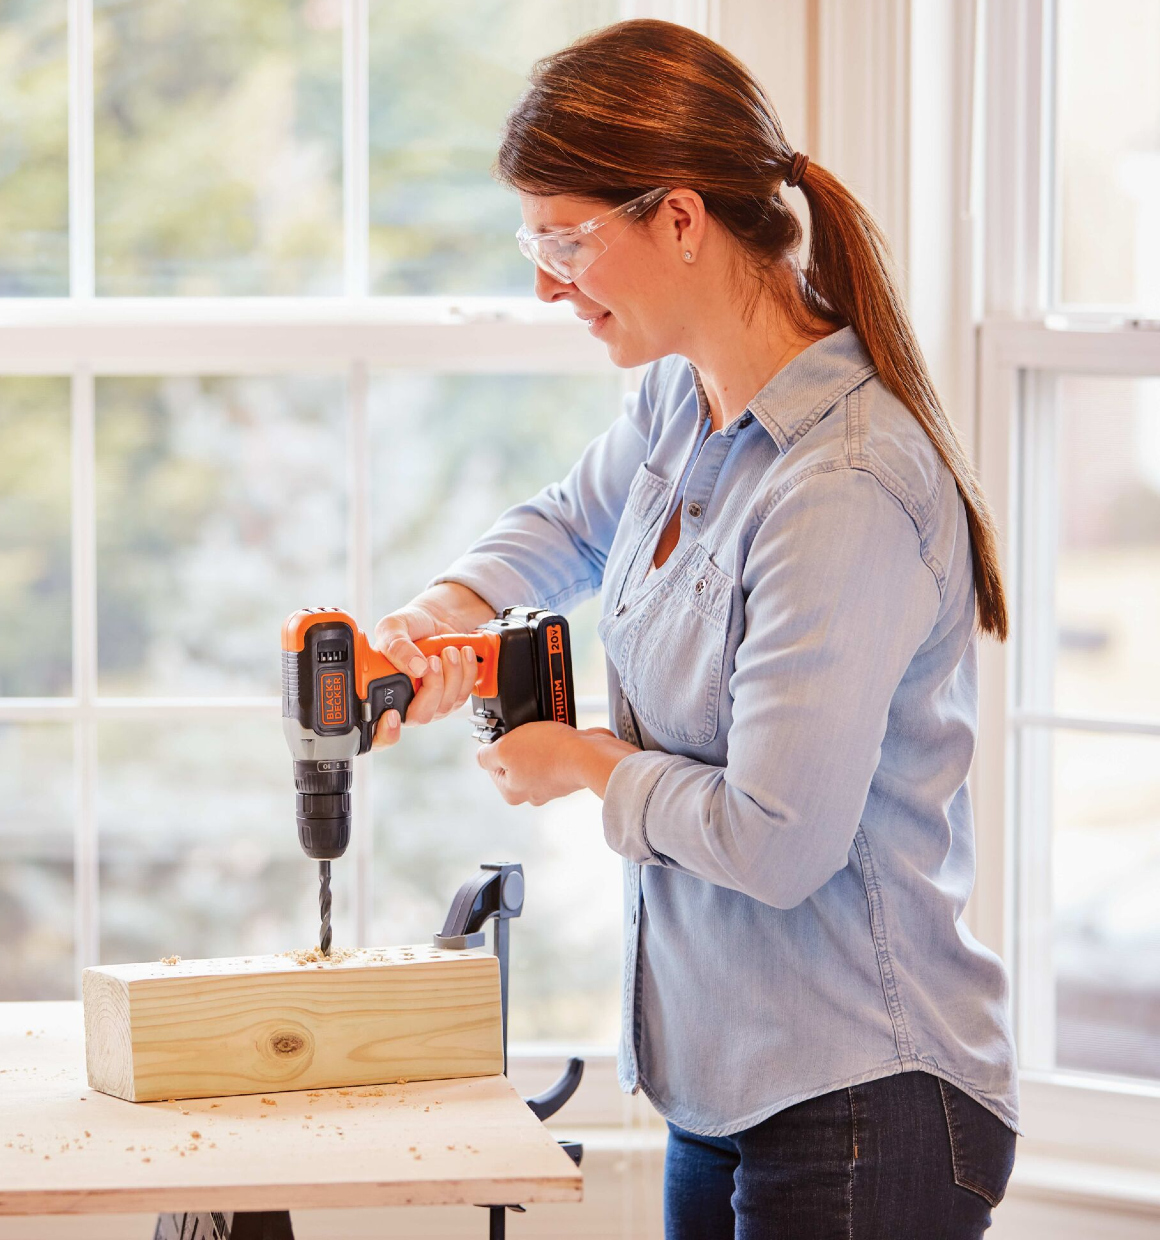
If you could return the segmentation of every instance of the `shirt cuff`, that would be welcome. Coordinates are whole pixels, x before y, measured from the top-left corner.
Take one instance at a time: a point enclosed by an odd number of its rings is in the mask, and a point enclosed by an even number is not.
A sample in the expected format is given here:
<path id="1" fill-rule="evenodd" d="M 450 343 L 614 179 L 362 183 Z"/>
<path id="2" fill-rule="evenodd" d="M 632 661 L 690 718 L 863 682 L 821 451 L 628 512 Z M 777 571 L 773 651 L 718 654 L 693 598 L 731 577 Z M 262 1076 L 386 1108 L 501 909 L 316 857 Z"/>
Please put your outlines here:
<path id="1" fill-rule="evenodd" d="M 446 571 L 431 579 L 427 584 L 427 589 L 441 582 L 453 582 L 465 585 L 486 601 L 497 615 L 507 606 L 542 606 L 544 601 L 534 597 L 535 592 L 523 576 L 504 561 L 496 556 L 479 553 L 467 553 L 452 563 Z"/>
<path id="2" fill-rule="evenodd" d="M 680 760 L 677 756 L 656 750 L 644 750 L 623 757 L 613 769 L 605 789 L 602 814 L 605 840 L 613 850 L 631 862 L 642 864 L 666 864 L 669 859 L 654 851 L 648 842 L 647 819 L 649 804 L 665 771 Z"/>

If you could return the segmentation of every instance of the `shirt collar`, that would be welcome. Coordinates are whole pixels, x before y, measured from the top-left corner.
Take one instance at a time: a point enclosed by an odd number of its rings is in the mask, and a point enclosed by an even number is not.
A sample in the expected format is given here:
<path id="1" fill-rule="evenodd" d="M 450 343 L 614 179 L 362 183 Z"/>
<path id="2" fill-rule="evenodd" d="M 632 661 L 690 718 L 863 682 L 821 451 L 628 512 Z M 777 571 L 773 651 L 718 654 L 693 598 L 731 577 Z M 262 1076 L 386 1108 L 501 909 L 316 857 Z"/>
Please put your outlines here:
<path id="1" fill-rule="evenodd" d="M 783 366 L 749 403 L 748 409 L 765 428 L 783 453 L 806 433 L 839 399 L 874 373 L 876 369 L 864 346 L 852 327 L 846 326 L 813 343 Z M 704 412 L 707 407 L 701 382 L 695 367 L 690 363 L 699 405 Z M 726 428 L 726 432 L 738 426 L 742 419 L 737 419 Z"/>

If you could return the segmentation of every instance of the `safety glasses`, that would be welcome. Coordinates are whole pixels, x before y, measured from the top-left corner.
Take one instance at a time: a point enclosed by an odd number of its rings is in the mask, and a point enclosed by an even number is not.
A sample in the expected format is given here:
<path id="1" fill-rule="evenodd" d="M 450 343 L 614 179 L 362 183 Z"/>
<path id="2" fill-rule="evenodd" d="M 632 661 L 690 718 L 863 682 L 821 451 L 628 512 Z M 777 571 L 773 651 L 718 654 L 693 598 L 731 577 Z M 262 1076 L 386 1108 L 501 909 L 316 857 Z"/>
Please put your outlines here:
<path id="1" fill-rule="evenodd" d="M 543 232 L 531 232 L 525 223 L 515 234 L 521 253 L 554 279 L 567 283 L 574 282 L 619 236 L 627 226 L 668 192 L 667 188 L 657 188 L 606 212 L 593 217 L 574 227 Z M 617 220 L 624 221 L 620 229 L 611 235 L 604 230 Z"/>

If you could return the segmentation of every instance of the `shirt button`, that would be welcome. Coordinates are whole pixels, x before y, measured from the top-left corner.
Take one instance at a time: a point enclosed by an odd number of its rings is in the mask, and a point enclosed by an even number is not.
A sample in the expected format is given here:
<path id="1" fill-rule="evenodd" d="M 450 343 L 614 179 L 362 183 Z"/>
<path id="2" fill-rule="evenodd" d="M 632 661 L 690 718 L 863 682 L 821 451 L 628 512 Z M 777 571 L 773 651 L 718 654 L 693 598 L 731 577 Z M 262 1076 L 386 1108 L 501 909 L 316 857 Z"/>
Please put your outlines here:
<path id="1" fill-rule="evenodd" d="M 689 515 L 695 518 L 700 516 L 702 512 L 701 506 L 695 502 L 690 502 L 687 507 L 687 511 Z"/>
<path id="2" fill-rule="evenodd" d="M 623 614 L 626 609 L 626 603 L 622 602 L 616 607 L 614 614 L 617 617 Z"/>
<path id="3" fill-rule="evenodd" d="M 694 588 L 695 593 L 699 595 L 703 593 L 707 584 L 705 579 L 700 579 L 695 583 Z"/>

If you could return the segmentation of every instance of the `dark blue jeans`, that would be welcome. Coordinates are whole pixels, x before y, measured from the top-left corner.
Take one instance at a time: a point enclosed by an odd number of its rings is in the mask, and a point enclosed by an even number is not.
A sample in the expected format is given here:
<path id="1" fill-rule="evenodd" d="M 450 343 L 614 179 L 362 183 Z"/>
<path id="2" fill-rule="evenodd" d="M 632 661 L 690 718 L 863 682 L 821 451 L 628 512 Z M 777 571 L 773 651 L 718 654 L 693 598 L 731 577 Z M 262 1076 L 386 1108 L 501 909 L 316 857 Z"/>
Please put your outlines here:
<path id="1" fill-rule="evenodd" d="M 664 1200 L 666 1240 L 975 1240 L 991 1225 L 991 1210 L 1002 1199 L 1014 1160 L 1016 1134 L 987 1109 L 953 1085 L 927 1072 L 911 1071 L 832 1092 L 790 1107 L 760 1124 L 727 1137 L 702 1137 L 671 1124 L 666 1156 Z"/>

